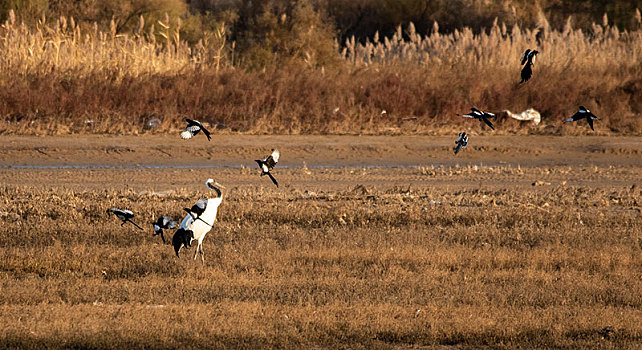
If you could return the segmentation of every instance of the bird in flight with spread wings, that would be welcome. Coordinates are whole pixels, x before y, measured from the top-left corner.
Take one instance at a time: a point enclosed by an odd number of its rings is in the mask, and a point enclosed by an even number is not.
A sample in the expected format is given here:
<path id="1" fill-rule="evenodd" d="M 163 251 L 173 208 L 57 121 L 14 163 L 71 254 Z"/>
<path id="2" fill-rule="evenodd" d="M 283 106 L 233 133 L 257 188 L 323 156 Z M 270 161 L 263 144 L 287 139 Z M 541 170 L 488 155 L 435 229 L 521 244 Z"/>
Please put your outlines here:
<path id="1" fill-rule="evenodd" d="M 270 171 L 275 167 L 279 160 L 280 152 L 276 149 L 272 149 L 272 153 L 263 160 L 255 160 L 258 164 L 258 165 L 261 170 L 261 176 L 268 175 L 274 184 L 278 187 L 279 185 L 277 181 L 273 176 Z"/>

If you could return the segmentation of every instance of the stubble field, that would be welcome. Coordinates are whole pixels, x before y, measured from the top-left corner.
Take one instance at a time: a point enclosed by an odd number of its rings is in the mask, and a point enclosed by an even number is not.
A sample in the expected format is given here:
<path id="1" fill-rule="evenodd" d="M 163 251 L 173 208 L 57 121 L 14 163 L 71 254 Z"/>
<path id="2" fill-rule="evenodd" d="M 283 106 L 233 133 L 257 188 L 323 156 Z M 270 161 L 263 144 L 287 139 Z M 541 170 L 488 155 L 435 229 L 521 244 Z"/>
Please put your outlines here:
<path id="1" fill-rule="evenodd" d="M 488 137 L 473 135 L 470 146 L 454 158 L 451 138 L 430 137 L 272 136 L 229 136 L 183 142 L 174 136 L 116 137 L 7 137 L 0 150 L 0 347 L 33 348 L 200 348 L 204 347 L 289 348 L 480 348 L 639 348 L 642 344 L 642 144 L 639 137 Z M 208 194 L 203 182 L 211 176 L 227 187 L 218 222 L 204 240 L 205 265 L 191 259 L 194 248 L 175 258 L 172 247 L 152 235 L 151 222 L 161 215 L 183 216 L 182 210 Z M 283 163 L 273 172 L 283 186 L 275 188 L 267 178 L 260 178 L 252 160 L 266 154 L 276 145 L 281 149 Z M 110 206 L 131 209 L 145 232 L 121 224 L 105 212 Z"/>

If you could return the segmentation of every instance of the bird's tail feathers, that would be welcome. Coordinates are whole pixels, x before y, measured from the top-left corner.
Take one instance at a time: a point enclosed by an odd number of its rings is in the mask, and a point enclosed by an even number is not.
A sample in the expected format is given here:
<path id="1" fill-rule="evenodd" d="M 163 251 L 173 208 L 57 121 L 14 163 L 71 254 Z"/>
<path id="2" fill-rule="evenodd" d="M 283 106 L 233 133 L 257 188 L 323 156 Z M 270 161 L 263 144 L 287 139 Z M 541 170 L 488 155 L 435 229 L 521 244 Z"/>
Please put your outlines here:
<path id="1" fill-rule="evenodd" d="M 214 225 L 210 224 L 204 220 L 200 217 L 197 217 L 196 220 L 200 220 L 201 221 L 207 225 L 211 227 L 214 227 L 212 226 Z"/>
<path id="2" fill-rule="evenodd" d="M 213 227 L 214 226 L 210 224 L 204 220 L 199 216 L 194 214 L 191 210 L 187 208 L 183 208 L 183 210 L 187 212 L 192 218 L 194 220 L 199 220 L 206 224 L 207 225 L 211 227 Z"/>
<path id="3" fill-rule="evenodd" d="M 138 225 L 134 222 L 130 220 L 127 220 L 134 225 L 136 227 L 141 230 L 143 230 L 143 228 Z"/>
<path id="4" fill-rule="evenodd" d="M 274 184 L 278 187 L 279 187 L 279 185 L 277 181 L 270 172 L 266 172 L 268 173 L 264 173 L 268 175 Z"/>

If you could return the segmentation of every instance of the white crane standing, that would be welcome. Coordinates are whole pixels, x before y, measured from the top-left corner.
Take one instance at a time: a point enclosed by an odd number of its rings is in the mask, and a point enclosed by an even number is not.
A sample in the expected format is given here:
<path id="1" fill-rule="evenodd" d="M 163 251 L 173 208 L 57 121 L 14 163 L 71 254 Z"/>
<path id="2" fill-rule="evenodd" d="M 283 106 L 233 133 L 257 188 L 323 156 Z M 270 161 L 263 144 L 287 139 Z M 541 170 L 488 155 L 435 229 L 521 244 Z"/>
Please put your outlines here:
<path id="1" fill-rule="evenodd" d="M 216 197 L 204 199 L 199 199 L 192 209 L 185 209 L 188 213 L 182 221 L 172 240 L 176 256 L 179 257 L 179 251 L 183 246 L 190 247 L 193 240 L 197 240 L 198 244 L 195 251 L 194 261 L 200 251 L 202 263 L 204 263 L 203 240 L 206 234 L 211 230 L 216 219 L 218 209 L 223 199 L 221 188 L 226 188 L 212 179 L 208 179 L 206 182 L 207 187 L 215 191 L 217 195 Z"/>

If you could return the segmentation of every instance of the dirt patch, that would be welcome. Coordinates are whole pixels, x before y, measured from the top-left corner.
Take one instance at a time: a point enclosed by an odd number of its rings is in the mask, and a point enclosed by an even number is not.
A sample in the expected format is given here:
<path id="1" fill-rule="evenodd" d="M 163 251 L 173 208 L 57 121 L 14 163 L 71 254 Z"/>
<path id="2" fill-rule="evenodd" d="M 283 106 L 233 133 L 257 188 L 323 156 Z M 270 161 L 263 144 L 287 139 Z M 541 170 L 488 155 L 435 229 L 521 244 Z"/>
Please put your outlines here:
<path id="1" fill-rule="evenodd" d="M 58 137 L 29 137 L 7 136 L 0 146 L 0 166 L 28 165 L 41 166 L 87 165 L 98 166 L 236 166 L 255 167 L 254 160 L 267 155 L 271 148 L 280 148 L 282 156 L 281 166 L 393 166 L 409 166 L 486 164 L 493 165 L 506 164 L 531 166 L 552 165 L 630 165 L 639 166 L 642 162 L 642 141 L 641 137 L 533 136 L 493 136 L 471 135 L 468 148 L 456 156 L 452 153 L 455 138 L 422 136 L 275 136 L 219 135 L 209 142 L 203 137 L 188 141 L 182 140 L 177 136 L 80 136 Z"/>

